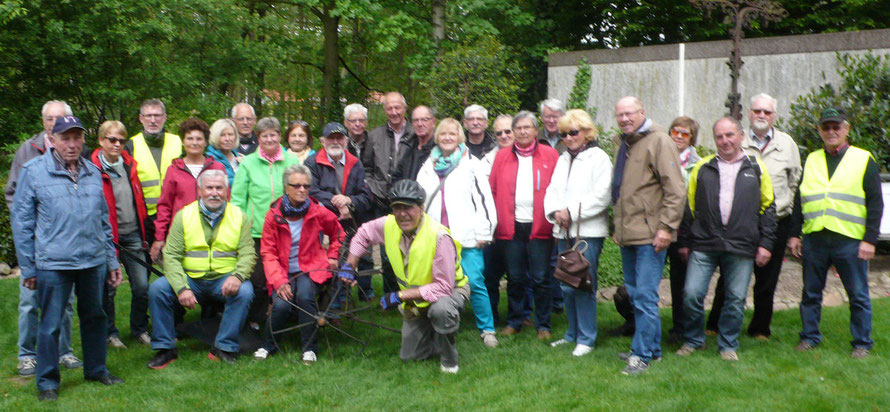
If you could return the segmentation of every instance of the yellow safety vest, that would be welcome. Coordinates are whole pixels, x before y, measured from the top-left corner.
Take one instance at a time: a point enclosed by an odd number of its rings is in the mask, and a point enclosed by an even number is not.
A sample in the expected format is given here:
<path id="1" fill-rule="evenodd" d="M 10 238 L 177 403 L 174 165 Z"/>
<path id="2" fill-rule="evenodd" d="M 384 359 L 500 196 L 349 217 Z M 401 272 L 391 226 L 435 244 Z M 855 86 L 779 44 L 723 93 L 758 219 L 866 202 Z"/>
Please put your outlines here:
<path id="1" fill-rule="evenodd" d="M 237 261 L 237 252 L 239 244 L 244 214 L 239 208 L 231 203 L 227 204 L 222 219 L 218 224 L 219 228 L 212 244 L 208 246 L 201 220 L 202 218 L 199 205 L 196 201 L 182 208 L 182 214 L 184 237 L 184 247 L 185 251 L 182 265 L 187 275 L 192 278 L 202 278 L 209 270 L 223 275 L 234 271 Z"/>
<path id="2" fill-rule="evenodd" d="M 385 251 L 391 263 L 397 282 L 402 290 L 414 288 L 432 283 L 432 266 L 435 255 L 439 230 L 443 229 L 450 234 L 449 230 L 424 213 L 422 224 L 418 229 L 409 251 L 407 274 L 399 244 L 402 236 L 402 232 L 395 219 L 394 215 L 390 215 L 386 218 L 384 227 L 385 243 Z M 463 274 L 460 262 L 461 245 L 454 240 L 457 258 L 455 265 L 455 285 L 460 288 L 467 283 L 467 279 Z M 429 302 L 416 301 L 414 306 L 421 307 L 429 306 Z"/>
<path id="3" fill-rule="evenodd" d="M 810 154 L 807 158 L 800 187 L 802 209 L 804 220 L 802 231 L 805 234 L 816 232 L 826 229 L 854 239 L 864 239 L 866 216 L 865 195 L 862 185 L 867 165 L 871 154 L 865 150 L 851 146 L 847 150 L 830 179 L 829 180 L 825 150 L 818 150 Z"/>
<path id="4" fill-rule="evenodd" d="M 141 132 L 131 138 L 133 145 L 133 156 L 137 163 L 137 174 L 141 183 L 148 215 L 156 215 L 157 203 L 161 193 L 163 179 L 167 169 L 175 158 L 181 157 L 182 149 L 182 143 L 180 137 L 173 134 L 165 133 L 164 144 L 161 155 L 160 170 Z"/>

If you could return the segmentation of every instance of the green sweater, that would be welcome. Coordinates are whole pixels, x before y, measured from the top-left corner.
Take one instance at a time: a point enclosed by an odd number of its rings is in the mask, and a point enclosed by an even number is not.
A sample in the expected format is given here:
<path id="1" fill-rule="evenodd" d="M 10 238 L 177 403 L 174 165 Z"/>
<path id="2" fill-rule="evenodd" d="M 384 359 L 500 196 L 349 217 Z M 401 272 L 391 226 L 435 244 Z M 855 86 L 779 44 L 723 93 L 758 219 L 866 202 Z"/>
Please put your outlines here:
<path id="1" fill-rule="evenodd" d="M 259 156 L 259 150 L 246 156 L 240 164 L 234 178 L 231 193 L 231 202 L 243 210 L 249 218 L 252 225 L 252 236 L 257 239 L 261 237 L 265 216 L 270 207 L 271 203 L 283 195 L 283 172 L 288 166 L 301 164 L 298 158 L 290 153 L 284 152 L 282 160 L 277 161 L 273 164 Z"/>
<path id="2" fill-rule="evenodd" d="M 183 290 L 188 289 L 187 275 L 182 266 L 185 251 L 182 209 L 175 216 L 171 224 L 163 251 L 164 270 L 168 281 L 174 291 L 178 294 Z M 247 216 L 245 215 L 242 225 L 238 247 L 238 259 L 234 270 L 231 274 L 243 281 L 250 277 L 256 262 L 256 254 L 248 226 Z M 202 217 L 201 221 L 206 243 L 210 246 L 218 233 L 219 224 L 213 229 Z M 211 280 L 227 275 L 209 271 L 200 279 Z M 225 207 L 231 207 L 230 203 Z"/>

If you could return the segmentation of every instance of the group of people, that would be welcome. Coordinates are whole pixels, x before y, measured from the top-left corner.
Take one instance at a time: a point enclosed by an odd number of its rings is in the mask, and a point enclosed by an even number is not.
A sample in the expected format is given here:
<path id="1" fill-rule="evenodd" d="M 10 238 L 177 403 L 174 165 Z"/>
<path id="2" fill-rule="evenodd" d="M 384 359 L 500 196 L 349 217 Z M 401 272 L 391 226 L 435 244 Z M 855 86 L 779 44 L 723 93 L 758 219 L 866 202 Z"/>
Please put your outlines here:
<path id="1" fill-rule="evenodd" d="M 276 117 L 257 118 L 254 107 L 242 102 L 210 126 L 196 117 L 182 121 L 177 135 L 166 132 L 166 106 L 158 99 L 145 100 L 139 110 L 142 131 L 129 138 L 122 122 L 109 120 L 98 127 L 98 149 L 84 150 L 85 128 L 64 101 L 48 101 L 42 111 L 44 130 L 22 144 L 15 157 L 6 190 L 22 279 L 19 310 L 19 374 L 36 376 L 40 399 L 56 399 L 60 380 L 59 366 L 81 367 L 70 347 L 72 303 L 77 296 L 86 379 L 112 385 L 123 382 L 105 368 L 106 347 L 126 348 L 115 325 L 114 296 L 124 268 L 131 287 L 130 329 L 135 341 L 156 350 L 147 367 L 160 370 L 178 358 L 175 327 L 185 311 L 200 304 L 208 316 L 220 316 L 220 326 L 208 358 L 233 363 L 240 349 L 239 334 L 245 326 L 263 334 L 263 345 L 252 355 L 260 361 L 276 353 L 275 334 L 295 318 L 300 324 L 303 363 L 316 361 L 319 300 L 326 296 L 336 308 L 343 298 L 334 284 L 357 286 L 357 298 L 369 301 L 377 296 L 366 270 L 372 268 L 371 245 L 380 245 L 382 266 L 381 307 L 402 313 L 402 360 L 438 357 L 442 373 L 458 373 L 457 335 L 462 307 L 469 301 L 483 345 L 497 347 L 501 277 L 507 276 L 507 313 L 500 336 L 514 335 L 529 327 L 554 348 L 572 342 L 574 357 L 592 352 L 598 334 L 596 293 L 598 260 L 607 236 L 620 246 L 625 284 L 632 311 L 626 315 L 633 335 L 623 374 L 637 375 L 662 356 L 658 288 L 667 258 L 670 263 L 673 322 L 670 337 L 683 342 L 676 354 L 683 357 L 705 349 L 705 335 L 718 335 L 719 354 L 725 360 L 736 361 L 748 285 L 754 276 L 754 317 L 746 332 L 757 339 L 769 340 L 773 297 L 786 247 L 804 262 L 799 351 L 818 346 L 821 295 L 829 265 L 836 267 L 850 297 L 853 358 L 867 357 L 873 344 L 866 264 L 874 253 L 883 206 L 877 165 L 869 153 L 846 142 L 850 125 L 842 108 L 825 108 L 817 125 L 826 147 L 810 154 L 803 169 L 795 140 L 775 128 L 776 100 L 764 93 L 751 98 L 747 130 L 733 117 L 720 118 L 711 128 L 717 153 L 700 159 L 695 149 L 700 124 L 688 117 L 677 117 L 666 131 L 647 116 L 641 100 L 630 95 L 616 102 L 617 148 L 613 162 L 597 142 L 598 130 L 589 114 L 551 98 L 541 102 L 538 114 L 528 111 L 495 116 L 490 131 L 488 110 L 478 105 L 467 106 L 461 119 L 437 119 L 432 107 L 416 106 L 407 119 L 408 104 L 399 92 L 383 95 L 386 124 L 368 131 L 368 109 L 360 104 L 347 105 L 343 121 L 326 123 L 316 152 L 308 123 L 292 120 L 284 131 Z M 560 255 L 583 240 L 593 291 L 558 283 L 553 274 Z M 717 297 L 706 327 L 703 302 L 713 273 L 719 266 Z M 551 338 L 551 313 L 564 311 L 569 325 L 560 339 Z M 151 272 L 164 275 L 149 283 Z"/>

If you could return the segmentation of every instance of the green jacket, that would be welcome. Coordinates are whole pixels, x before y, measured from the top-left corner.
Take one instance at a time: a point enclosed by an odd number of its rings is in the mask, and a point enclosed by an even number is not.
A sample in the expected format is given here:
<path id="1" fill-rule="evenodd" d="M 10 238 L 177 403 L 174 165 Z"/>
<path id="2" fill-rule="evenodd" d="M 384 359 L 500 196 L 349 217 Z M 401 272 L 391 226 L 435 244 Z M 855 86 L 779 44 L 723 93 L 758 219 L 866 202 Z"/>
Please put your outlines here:
<path id="1" fill-rule="evenodd" d="M 261 235 L 265 216 L 270 207 L 271 203 L 283 195 L 283 172 L 289 166 L 301 164 L 298 158 L 290 153 L 284 152 L 283 159 L 272 164 L 270 169 L 270 163 L 261 157 L 258 151 L 244 157 L 236 172 L 231 192 L 231 202 L 243 210 L 248 217 L 252 225 L 252 237 L 259 239 Z"/>
<path id="2" fill-rule="evenodd" d="M 181 209 L 175 216 L 171 224 L 163 252 L 163 261 L 165 274 L 169 283 L 174 291 L 178 294 L 185 289 L 189 289 L 187 277 L 182 265 L 185 251 L 184 228 Z M 247 230 L 249 222 L 245 213 L 238 248 L 238 260 L 234 270 L 231 274 L 243 281 L 247 280 L 252 273 L 257 259 L 253 241 L 249 230 Z M 207 244 L 210 245 L 217 234 L 220 224 L 212 229 L 206 220 L 202 218 L 201 222 Z M 227 274 L 222 274 L 209 271 L 200 279 L 211 280 Z"/>

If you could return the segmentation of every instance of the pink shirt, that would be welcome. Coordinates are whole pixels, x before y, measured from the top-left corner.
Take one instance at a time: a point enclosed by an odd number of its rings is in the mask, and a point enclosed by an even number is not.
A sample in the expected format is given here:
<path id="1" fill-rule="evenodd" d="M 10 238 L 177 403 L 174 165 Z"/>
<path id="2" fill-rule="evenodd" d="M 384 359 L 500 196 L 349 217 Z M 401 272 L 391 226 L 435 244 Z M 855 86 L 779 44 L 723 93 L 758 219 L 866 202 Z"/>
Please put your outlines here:
<path id="1" fill-rule="evenodd" d="M 735 160 L 727 161 L 723 159 L 718 155 L 717 158 L 720 186 L 719 193 L 719 204 L 721 215 L 721 219 L 724 226 L 728 223 L 732 208 L 734 196 L 735 182 L 743 160 L 745 156 L 745 152 L 741 152 Z"/>
<path id="2" fill-rule="evenodd" d="M 436 250 L 432 266 L 432 283 L 418 287 L 424 301 L 435 302 L 441 297 L 451 295 L 453 291 L 457 259 L 456 250 L 452 238 L 447 235 L 439 235 L 437 242 Z M 387 215 L 365 223 L 359 229 L 351 242 L 350 254 L 361 256 L 367 253 L 372 245 L 383 245 L 385 240 L 385 222 Z M 409 238 L 403 234 L 399 244 L 402 254 L 404 264 L 407 269 L 407 254 L 414 237 Z"/>

